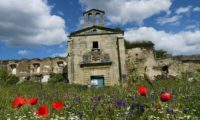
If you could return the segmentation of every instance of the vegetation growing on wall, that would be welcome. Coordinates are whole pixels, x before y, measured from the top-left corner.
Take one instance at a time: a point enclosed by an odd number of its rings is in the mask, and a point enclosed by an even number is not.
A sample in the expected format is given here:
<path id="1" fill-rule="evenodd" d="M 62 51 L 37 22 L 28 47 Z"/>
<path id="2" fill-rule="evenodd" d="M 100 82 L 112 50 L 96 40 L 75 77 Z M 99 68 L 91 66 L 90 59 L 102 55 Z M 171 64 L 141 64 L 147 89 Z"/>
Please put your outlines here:
<path id="1" fill-rule="evenodd" d="M 132 42 L 125 40 L 125 48 L 128 49 L 140 47 L 149 48 L 154 48 L 154 43 L 150 41 L 136 41 Z"/>
<path id="2" fill-rule="evenodd" d="M 124 30 L 120 27 L 113 28 L 117 31 L 122 31 Z"/>
<path id="3" fill-rule="evenodd" d="M 160 50 L 154 50 L 154 54 L 156 58 L 166 58 L 170 56 L 171 55 L 166 52 L 168 51 Z"/>

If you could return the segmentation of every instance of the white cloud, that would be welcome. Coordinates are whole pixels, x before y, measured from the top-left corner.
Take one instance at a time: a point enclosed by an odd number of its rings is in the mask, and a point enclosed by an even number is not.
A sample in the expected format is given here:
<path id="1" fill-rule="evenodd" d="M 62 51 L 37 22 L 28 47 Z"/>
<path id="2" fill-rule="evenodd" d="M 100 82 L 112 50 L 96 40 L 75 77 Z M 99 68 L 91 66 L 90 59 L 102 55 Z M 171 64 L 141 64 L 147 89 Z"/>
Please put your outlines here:
<path id="1" fill-rule="evenodd" d="M 125 24 L 129 22 L 136 22 L 140 24 L 143 23 L 143 20 L 150 17 L 163 11 L 168 12 L 170 7 L 172 3 L 171 0 L 79 0 L 83 5 L 86 9 L 96 8 L 97 9 L 103 10 L 105 11 L 107 15 L 109 20 L 113 23 L 120 24 Z"/>
<path id="2" fill-rule="evenodd" d="M 82 17 L 79 18 L 79 23 L 77 24 L 76 29 L 80 29 L 83 28 L 84 24 L 84 18 Z"/>
<path id="3" fill-rule="evenodd" d="M 130 41 L 143 40 L 149 40 L 155 43 L 155 48 L 158 49 L 163 49 L 174 55 L 185 54 L 199 54 L 200 52 L 200 30 L 191 31 L 187 31 L 176 33 L 168 33 L 164 31 L 159 31 L 151 27 L 141 27 L 137 29 L 128 29 L 125 33 L 125 38 Z"/>
<path id="4" fill-rule="evenodd" d="M 58 14 L 62 16 L 64 16 L 64 13 L 62 11 L 58 10 Z"/>
<path id="5" fill-rule="evenodd" d="M 191 11 L 196 12 L 200 12 L 200 7 L 186 6 L 188 7 L 181 7 L 176 10 L 176 14 L 190 13 Z"/>
<path id="6" fill-rule="evenodd" d="M 184 28 L 187 30 L 192 30 L 197 29 L 198 26 L 196 25 L 189 25 Z"/>
<path id="7" fill-rule="evenodd" d="M 173 24 L 179 22 L 179 21 L 182 17 L 183 16 L 176 15 L 175 16 L 169 17 L 161 17 L 157 19 L 157 23 L 161 25 L 164 25 L 169 23 Z"/>
<path id="8" fill-rule="evenodd" d="M 0 3 L 0 40 L 12 45 L 52 45 L 61 43 L 66 40 L 65 25 L 65 21 L 60 17 L 55 15 L 51 15 L 51 7 L 43 0 L 1 0 Z"/>
<path id="9" fill-rule="evenodd" d="M 200 7 L 197 7 L 193 8 L 193 11 L 196 12 L 200 12 Z"/>
<path id="10" fill-rule="evenodd" d="M 171 15 L 172 12 L 169 10 L 167 11 L 166 12 L 167 17 L 168 16 Z"/>
<path id="11" fill-rule="evenodd" d="M 176 10 L 176 14 L 180 14 L 190 12 L 190 11 L 192 7 L 193 6 L 188 6 L 186 7 L 181 7 Z"/>
<path id="12" fill-rule="evenodd" d="M 30 51 L 24 50 L 19 50 L 17 53 L 20 55 L 26 55 L 30 53 Z"/>

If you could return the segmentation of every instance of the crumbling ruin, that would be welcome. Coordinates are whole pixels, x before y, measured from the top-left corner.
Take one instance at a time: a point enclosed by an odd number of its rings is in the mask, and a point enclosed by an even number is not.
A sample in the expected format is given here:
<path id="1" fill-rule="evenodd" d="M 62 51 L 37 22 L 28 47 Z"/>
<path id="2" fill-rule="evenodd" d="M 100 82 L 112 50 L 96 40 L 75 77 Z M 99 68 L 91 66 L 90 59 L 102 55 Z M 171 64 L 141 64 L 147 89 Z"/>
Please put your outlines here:
<path id="1" fill-rule="evenodd" d="M 49 78 L 51 73 L 56 73 L 67 74 L 67 71 L 65 70 L 67 66 L 66 58 L 58 57 L 54 58 L 50 58 L 38 59 L 31 59 L 13 60 L 8 60 L 0 61 L 0 69 L 8 72 L 20 78 L 20 80 L 28 80 L 35 79 L 33 78 L 37 75 L 41 75 L 42 77 L 42 82 L 47 82 Z"/>

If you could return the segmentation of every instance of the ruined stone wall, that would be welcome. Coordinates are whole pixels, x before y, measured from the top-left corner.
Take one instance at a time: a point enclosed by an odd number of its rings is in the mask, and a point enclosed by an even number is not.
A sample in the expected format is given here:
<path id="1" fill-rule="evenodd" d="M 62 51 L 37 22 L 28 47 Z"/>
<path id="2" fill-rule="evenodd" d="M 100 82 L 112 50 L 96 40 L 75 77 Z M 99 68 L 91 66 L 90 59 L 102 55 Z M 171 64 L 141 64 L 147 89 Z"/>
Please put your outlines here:
<path id="1" fill-rule="evenodd" d="M 17 74 L 16 75 L 20 77 L 30 76 L 30 61 L 28 60 L 23 60 L 17 63 Z M 10 68 L 10 66 L 7 67 Z"/>
<path id="2" fill-rule="evenodd" d="M 146 69 L 148 74 L 149 75 L 151 79 L 152 78 L 156 75 L 160 74 L 161 73 L 160 70 L 153 69 L 155 68 L 153 67 L 157 65 L 157 63 L 154 58 L 153 50 L 150 48 L 134 48 L 130 49 L 127 49 L 126 52 L 127 57 L 126 61 L 127 59 L 127 65 L 128 63 L 127 68 L 129 69 L 133 69 L 132 72 L 134 72 L 134 70 L 137 74 L 141 75 L 145 74 L 144 73 Z"/>
<path id="3" fill-rule="evenodd" d="M 145 73 L 145 68 L 147 69 L 147 73 L 151 79 L 155 79 L 157 77 L 155 76 L 160 76 L 166 73 L 167 71 L 167 75 L 170 76 L 179 76 L 183 74 L 184 73 L 194 73 L 197 71 L 194 69 L 200 66 L 200 62 L 195 62 L 198 61 L 196 55 L 195 58 L 187 57 L 183 57 L 183 60 L 178 60 L 174 59 L 171 57 L 165 58 L 161 58 L 159 59 L 154 57 L 153 49 L 147 48 L 134 48 L 130 49 L 127 49 L 126 52 L 126 57 L 127 69 L 129 69 L 129 75 L 131 70 L 131 72 L 133 71 L 137 72 L 139 75 L 143 75 L 144 71 Z"/>
<path id="4" fill-rule="evenodd" d="M 7 65 L 9 61 L 0 61 L 0 70 L 7 71 Z"/>
<path id="5" fill-rule="evenodd" d="M 66 58 L 56 57 L 57 58 L 53 58 L 35 59 L 28 59 L 16 60 L 12 60 L 0 61 L 0 69 L 8 72 L 9 73 L 17 76 L 21 79 L 29 79 L 34 78 L 35 75 L 42 75 L 46 82 L 47 80 L 47 79 L 51 73 L 59 73 L 63 74 L 68 72 L 63 71 L 67 65 L 67 63 Z"/>

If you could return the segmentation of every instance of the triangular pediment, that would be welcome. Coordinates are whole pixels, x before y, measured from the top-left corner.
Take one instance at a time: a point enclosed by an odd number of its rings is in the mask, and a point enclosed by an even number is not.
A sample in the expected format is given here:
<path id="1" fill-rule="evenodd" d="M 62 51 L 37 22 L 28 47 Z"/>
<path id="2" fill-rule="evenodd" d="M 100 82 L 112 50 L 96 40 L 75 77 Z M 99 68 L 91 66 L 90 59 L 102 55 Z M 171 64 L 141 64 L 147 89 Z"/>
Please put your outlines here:
<path id="1" fill-rule="evenodd" d="M 92 27 L 88 27 L 77 31 L 71 33 L 70 36 L 70 37 L 77 36 L 84 36 L 95 35 L 110 34 L 122 34 L 125 32 L 119 29 L 115 29 L 99 26 L 90 26 Z"/>

